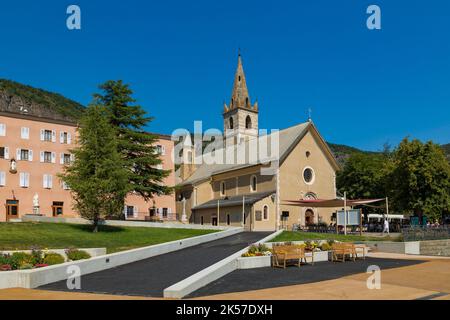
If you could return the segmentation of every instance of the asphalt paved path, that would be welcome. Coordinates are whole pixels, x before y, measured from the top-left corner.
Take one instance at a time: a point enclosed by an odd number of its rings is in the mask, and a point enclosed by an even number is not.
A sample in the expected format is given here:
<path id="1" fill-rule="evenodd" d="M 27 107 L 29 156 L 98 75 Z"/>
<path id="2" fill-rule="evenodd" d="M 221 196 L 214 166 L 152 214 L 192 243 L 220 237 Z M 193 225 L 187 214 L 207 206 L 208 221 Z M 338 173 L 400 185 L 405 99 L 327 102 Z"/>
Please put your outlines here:
<path id="1" fill-rule="evenodd" d="M 163 297 L 163 290 L 168 287 L 192 275 L 217 262 L 246 247 L 250 244 L 257 242 L 270 234 L 266 232 L 243 232 L 238 234 L 192 247 L 169 253 L 95 273 L 86 275 L 81 277 L 81 289 L 76 292 L 99 293 L 121 295 L 128 295 L 158 297 Z M 65 280 L 47 285 L 37 288 L 43 290 L 69 291 Z"/>

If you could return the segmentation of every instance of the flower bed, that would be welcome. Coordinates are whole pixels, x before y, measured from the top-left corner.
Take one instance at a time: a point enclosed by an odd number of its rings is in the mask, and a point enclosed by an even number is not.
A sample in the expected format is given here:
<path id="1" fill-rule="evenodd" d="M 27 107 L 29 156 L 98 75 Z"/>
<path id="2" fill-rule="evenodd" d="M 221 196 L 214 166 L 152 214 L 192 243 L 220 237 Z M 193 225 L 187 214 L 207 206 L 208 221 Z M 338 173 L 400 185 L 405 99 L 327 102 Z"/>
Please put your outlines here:
<path id="1" fill-rule="evenodd" d="M 91 258 L 90 254 L 82 250 L 74 249 L 67 249 L 65 252 L 65 256 L 56 252 L 52 252 L 51 250 L 42 250 L 37 248 L 33 248 L 30 253 L 20 251 L 4 254 L 0 254 L 0 272 L 4 271 L 25 270 L 36 269 L 64 263 L 70 261 L 74 261 Z"/>
<path id="2" fill-rule="evenodd" d="M 264 244 L 253 244 L 255 245 L 251 245 L 247 252 L 241 256 L 245 258 L 252 257 L 271 256 L 272 254 L 271 250 Z"/>

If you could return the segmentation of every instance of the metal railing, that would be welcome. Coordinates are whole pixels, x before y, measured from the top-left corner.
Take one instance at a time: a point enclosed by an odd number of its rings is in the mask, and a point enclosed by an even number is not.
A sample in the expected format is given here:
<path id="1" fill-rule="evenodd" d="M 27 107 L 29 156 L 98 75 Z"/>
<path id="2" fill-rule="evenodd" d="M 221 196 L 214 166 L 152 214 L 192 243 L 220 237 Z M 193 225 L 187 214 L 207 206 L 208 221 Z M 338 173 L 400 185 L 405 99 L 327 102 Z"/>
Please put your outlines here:
<path id="1" fill-rule="evenodd" d="M 402 231 L 403 241 L 412 241 L 435 240 L 439 240 L 450 239 L 450 226 L 446 225 L 442 226 L 435 227 L 431 226 L 411 226 L 403 228 Z"/>

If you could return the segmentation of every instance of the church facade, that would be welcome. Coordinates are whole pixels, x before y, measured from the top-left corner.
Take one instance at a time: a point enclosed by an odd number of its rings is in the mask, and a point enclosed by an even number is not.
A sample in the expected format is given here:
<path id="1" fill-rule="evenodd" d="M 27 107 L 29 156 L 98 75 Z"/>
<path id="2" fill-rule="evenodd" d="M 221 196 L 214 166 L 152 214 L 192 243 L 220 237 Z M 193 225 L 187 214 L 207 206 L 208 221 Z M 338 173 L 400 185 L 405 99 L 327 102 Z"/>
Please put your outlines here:
<path id="1" fill-rule="evenodd" d="M 326 143 L 311 120 L 299 124 L 267 135 L 259 135 L 258 115 L 260 110 L 257 102 L 251 102 L 241 57 L 239 56 L 230 103 L 224 104 L 223 117 L 225 146 L 222 154 L 227 154 L 228 149 L 235 151 L 235 157 L 245 151 L 244 161 L 194 164 L 192 160 L 201 155 L 196 154 L 197 147 L 185 143 L 183 150 L 183 162 L 177 172 L 177 184 L 176 201 L 177 211 L 183 218 L 191 223 L 227 226 L 244 226 L 246 230 L 257 231 L 270 231 L 283 229 L 291 229 L 294 224 L 303 226 L 323 222 L 329 224 L 336 209 L 332 208 L 303 208 L 289 205 L 288 200 L 313 199 L 336 199 L 336 172 L 339 168 L 337 161 Z M 251 162 L 252 145 L 260 146 L 262 141 L 277 149 L 276 156 Z M 222 150 L 213 150 L 214 155 Z M 261 148 L 257 147 L 257 152 L 261 152 Z"/>

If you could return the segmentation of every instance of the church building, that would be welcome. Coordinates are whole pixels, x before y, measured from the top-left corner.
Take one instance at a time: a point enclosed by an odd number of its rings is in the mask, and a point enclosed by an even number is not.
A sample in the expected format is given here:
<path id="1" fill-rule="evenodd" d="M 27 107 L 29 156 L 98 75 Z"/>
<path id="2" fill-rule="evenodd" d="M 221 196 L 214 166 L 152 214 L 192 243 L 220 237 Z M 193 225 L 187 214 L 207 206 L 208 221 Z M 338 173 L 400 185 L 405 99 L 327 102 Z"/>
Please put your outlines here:
<path id="1" fill-rule="evenodd" d="M 183 220 L 198 224 L 207 224 L 225 226 L 242 226 L 251 231 L 270 231 L 282 229 L 291 229 L 294 224 L 304 226 L 323 222 L 329 224 L 336 209 L 332 208 L 305 208 L 289 205 L 288 200 L 315 199 L 331 199 L 336 197 L 336 172 L 340 167 L 327 144 L 321 136 L 311 119 L 280 131 L 259 135 L 258 115 L 260 110 L 257 102 L 251 102 L 241 57 L 239 55 L 230 104 L 224 104 L 223 114 L 225 149 L 233 148 L 238 155 L 243 150 L 252 150 L 251 145 L 260 146 L 262 142 L 268 142 L 272 149 L 277 148 L 276 157 L 251 161 L 251 152 L 246 152 L 244 161 L 194 164 L 192 160 L 196 158 L 202 148 L 196 148 L 191 142 L 183 147 L 183 162 L 177 172 L 177 186 L 176 200 L 177 212 L 181 215 Z M 212 150 L 214 154 L 223 150 Z"/>

